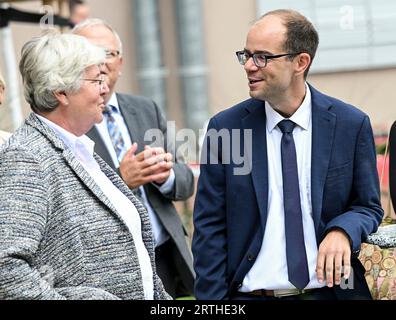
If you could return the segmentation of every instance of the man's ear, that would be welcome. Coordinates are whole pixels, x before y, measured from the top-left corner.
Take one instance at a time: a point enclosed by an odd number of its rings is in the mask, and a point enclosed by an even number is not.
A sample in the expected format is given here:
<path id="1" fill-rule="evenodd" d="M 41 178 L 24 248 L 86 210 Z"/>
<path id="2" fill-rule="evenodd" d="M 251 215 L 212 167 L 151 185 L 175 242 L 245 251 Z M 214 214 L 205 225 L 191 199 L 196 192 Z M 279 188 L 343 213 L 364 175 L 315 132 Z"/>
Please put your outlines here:
<path id="1" fill-rule="evenodd" d="M 60 105 L 65 105 L 66 107 L 69 103 L 68 98 L 65 91 L 57 91 L 53 93 L 55 97 L 58 101 Z"/>
<path id="2" fill-rule="evenodd" d="M 119 57 L 120 61 L 119 75 L 117 76 L 121 76 L 122 74 L 123 59 L 123 58 L 121 55 L 120 58 Z"/>
<path id="3" fill-rule="evenodd" d="M 311 58 L 309 54 L 307 53 L 301 53 L 295 57 L 296 67 L 296 72 L 299 76 L 299 74 L 303 74 L 310 65 L 311 61 Z"/>

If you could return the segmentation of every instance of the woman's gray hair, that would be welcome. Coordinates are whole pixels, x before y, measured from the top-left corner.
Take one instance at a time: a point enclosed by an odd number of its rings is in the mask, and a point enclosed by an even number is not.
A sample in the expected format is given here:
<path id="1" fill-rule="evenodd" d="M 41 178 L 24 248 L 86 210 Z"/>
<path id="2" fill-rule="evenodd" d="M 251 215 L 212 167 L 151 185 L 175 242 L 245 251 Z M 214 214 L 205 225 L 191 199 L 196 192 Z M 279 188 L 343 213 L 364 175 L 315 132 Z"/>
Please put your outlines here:
<path id="1" fill-rule="evenodd" d="M 121 40 L 118 34 L 112 26 L 104 20 L 97 18 L 90 18 L 92 19 L 87 19 L 76 25 L 74 27 L 71 31 L 71 33 L 76 34 L 78 34 L 80 30 L 91 27 L 100 25 L 105 27 L 111 31 L 116 39 L 118 43 L 118 44 L 121 57 L 123 53 L 123 49 Z"/>
<path id="2" fill-rule="evenodd" d="M 24 92 L 25 98 L 34 112 L 51 112 L 58 106 L 59 102 L 55 96 L 54 92 L 63 92 L 72 93 L 76 92 L 80 89 L 85 69 L 90 66 L 104 63 L 105 59 L 105 54 L 104 50 L 91 44 L 86 38 L 76 35 L 71 34 L 49 33 L 42 36 L 34 38 L 25 44 L 22 49 L 22 55 L 19 67 L 23 80 Z"/>

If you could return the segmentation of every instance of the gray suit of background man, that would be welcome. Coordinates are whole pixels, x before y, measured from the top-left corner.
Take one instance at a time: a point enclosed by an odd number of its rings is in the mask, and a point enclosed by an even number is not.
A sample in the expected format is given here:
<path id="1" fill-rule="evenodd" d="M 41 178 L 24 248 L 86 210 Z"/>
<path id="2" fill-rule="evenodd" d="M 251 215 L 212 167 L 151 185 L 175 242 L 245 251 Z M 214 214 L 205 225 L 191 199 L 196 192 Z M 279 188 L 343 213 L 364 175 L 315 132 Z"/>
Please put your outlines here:
<path id="1" fill-rule="evenodd" d="M 186 239 L 187 235 L 172 201 L 179 200 L 184 200 L 191 196 L 194 188 L 192 171 L 182 162 L 181 156 L 172 160 L 173 148 L 166 150 L 166 122 L 158 107 L 152 100 L 141 97 L 115 93 L 115 85 L 120 75 L 122 63 L 122 44 L 118 35 L 107 23 L 98 19 L 89 19 L 73 28 L 73 33 L 84 36 L 93 43 L 106 49 L 107 56 L 103 71 L 107 76 L 110 92 L 105 97 L 105 101 L 117 127 L 116 131 L 120 131 L 123 140 L 121 144 L 124 150 L 118 154 L 114 145 L 105 116 L 102 123 L 93 127 L 88 136 L 95 141 L 95 151 L 111 166 L 118 172 L 128 186 L 139 196 L 148 209 L 153 228 L 156 244 L 156 261 L 157 271 L 168 293 L 174 297 L 178 297 L 192 294 L 195 274 L 192 265 L 192 257 Z M 152 141 L 144 141 L 144 134 L 151 129 L 160 129 L 165 138 L 161 147 L 146 147 Z"/>

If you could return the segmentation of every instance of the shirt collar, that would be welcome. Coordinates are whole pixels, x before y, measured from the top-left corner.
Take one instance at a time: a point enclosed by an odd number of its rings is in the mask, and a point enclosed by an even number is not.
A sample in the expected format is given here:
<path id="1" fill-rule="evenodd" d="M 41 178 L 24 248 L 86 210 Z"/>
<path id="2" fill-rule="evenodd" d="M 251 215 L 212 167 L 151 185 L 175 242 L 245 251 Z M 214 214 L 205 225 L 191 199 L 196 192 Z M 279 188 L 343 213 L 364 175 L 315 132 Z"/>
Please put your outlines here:
<path id="1" fill-rule="evenodd" d="M 107 104 L 107 105 L 112 106 L 113 106 L 119 114 L 120 111 L 118 101 L 116 95 L 116 94 L 114 91 L 110 98 Z"/>
<path id="2" fill-rule="evenodd" d="M 312 108 L 311 101 L 311 93 L 308 85 L 305 83 L 306 90 L 306 94 L 302 103 L 296 111 L 289 119 L 291 120 L 304 130 L 309 130 L 309 125 L 311 118 L 311 112 Z M 281 120 L 287 119 L 274 110 L 270 104 L 266 100 L 265 107 L 267 123 L 267 128 L 270 133 L 277 125 Z"/>
<path id="3" fill-rule="evenodd" d="M 75 154 L 78 149 L 77 145 L 83 145 L 88 151 L 91 156 L 94 152 L 94 147 L 95 143 L 88 136 L 84 135 L 78 137 L 46 118 L 37 114 L 35 115 L 52 129 L 55 131 L 55 132 L 62 140 Z"/>

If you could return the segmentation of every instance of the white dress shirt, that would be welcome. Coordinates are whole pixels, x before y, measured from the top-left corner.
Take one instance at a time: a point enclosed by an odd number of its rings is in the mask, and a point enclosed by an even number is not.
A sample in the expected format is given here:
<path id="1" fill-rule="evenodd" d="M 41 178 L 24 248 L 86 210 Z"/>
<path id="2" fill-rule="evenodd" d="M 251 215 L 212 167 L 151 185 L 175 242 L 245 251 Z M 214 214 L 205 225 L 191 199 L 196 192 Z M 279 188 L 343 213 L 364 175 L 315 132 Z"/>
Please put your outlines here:
<path id="1" fill-rule="evenodd" d="M 266 227 L 262 247 L 254 264 L 245 277 L 240 291 L 247 292 L 259 289 L 265 289 L 270 290 L 295 288 L 288 280 L 284 216 L 283 193 L 283 185 L 281 159 L 281 145 L 282 131 L 276 126 L 279 122 L 285 119 L 266 102 L 265 106 L 266 116 L 266 129 L 268 164 L 268 211 Z M 296 123 L 293 134 L 296 149 L 301 205 L 304 233 L 304 237 L 309 269 L 310 281 L 306 288 L 317 288 L 325 286 L 318 282 L 315 270 L 318 251 L 312 214 L 311 195 L 311 160 L 312 126 L 311 116 L 312 112 L 311 94 L 308 86 L 306 84 L 306 95 L 301 105 L 289 119 Z"/>
<path id="2" fill-rule="evenodd" d="M 0 130 L 0 145 L 4 143 L 12 134 L 4 131 Z"/>
<path id="3" fill-rule="evenodd" d="M 145 299 L 152 300 L 154 296 L 153 293 L 153 272 L 148 252 L 143 242 L 141 230 L 141 222 L 139 213 L 133 204 L 109 179 L 101 170 L 93 156 L 94 150 L 94 143 L 90 138 L 85 135 L 78 137 L 62 128 L 51 121 L 39 115 L 36 116 L 55 131 L 68 147 L 115 208 L 128 228 L 133 238 L 136 249 L 142 276 Z"/>
<path id="4" fill-rule="evenodd" d="M 146 207 L 149 215 L 152 226 L 155 239 L 155 243 L 156 247 L 164 243 L 170 237 L 164 228 L 158 217 L 151 206 L 148 200 L 143 185 L 138 189 L 140 189 L 145 207 Z M 112 114 L 119 128 L 125 143 L 125 148 L 124 153 L 119 156 L 121 160 L 128 149 L 129 150 L 132 145 L 131 137 L 130 137 L 128 129 L 122 115 L 121 114 L 117 98 L 114 92 L 108 102 L 108 105 L 114 106 L 116 110 Z M 107 127 L 105 116 L 101 123 L 95 125 L 113 161 L 115 168 L 118 168 L 120 164 L 117 158 Z M 175 176 L 173 169 L 171 169 L 170 175 L 162 186 L 153 185 L 157 187 L 162 194 L 170 193 L 174 185 Z"/>

